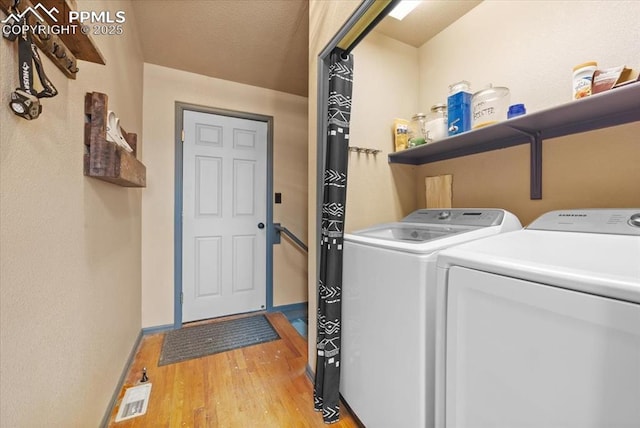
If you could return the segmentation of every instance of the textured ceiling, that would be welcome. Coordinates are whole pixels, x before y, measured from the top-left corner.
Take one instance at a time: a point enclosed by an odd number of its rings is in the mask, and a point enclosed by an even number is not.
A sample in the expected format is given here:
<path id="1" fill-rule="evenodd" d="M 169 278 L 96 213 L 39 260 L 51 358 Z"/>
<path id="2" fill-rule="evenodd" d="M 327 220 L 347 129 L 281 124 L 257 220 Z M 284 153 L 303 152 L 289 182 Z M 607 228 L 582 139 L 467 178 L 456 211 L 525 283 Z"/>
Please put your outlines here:
<path id="1" fill-rule="evenodd" d="M 307 97 L 308 77 L 308 0 L 301 0 L 137 0 L 133 2 L 145 62 L 227 80 L 299 95 Z"/>
<path id="2" fill-rule="evenodd" d="M 308 97 L 308 57 L 309 9 L 308 0 L 134 0 L 133 4 L 139 31 L 145 62 L 222 79 Z M 419 47 L 478 4 L 482 0 L 424 0 L 411 14 L 401 21 L 388 17 L 382 20 L 375 30 L 412 46 Z"/>
<path id="3" fill-rule="evenodd" d="M 483 1 L 481 0 L 425 0 L 418 5 L 410 14 L 401 21 L 391 17 L 386 17 L 376 26 L 375 31 L 376 31 L 415 47 L 419 47 Z"/>

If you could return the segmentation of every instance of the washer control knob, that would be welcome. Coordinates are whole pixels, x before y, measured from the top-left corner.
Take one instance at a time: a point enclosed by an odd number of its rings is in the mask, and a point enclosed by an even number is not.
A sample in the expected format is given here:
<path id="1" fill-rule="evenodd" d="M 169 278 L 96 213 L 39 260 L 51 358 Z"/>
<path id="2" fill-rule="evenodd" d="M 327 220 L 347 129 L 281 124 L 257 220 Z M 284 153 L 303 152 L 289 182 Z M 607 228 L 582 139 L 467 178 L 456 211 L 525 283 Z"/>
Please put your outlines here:
<path id="1" fill-rule="evenodd" d="M 443 220 L 444 220 L 450 217 L 451 213 L 448 211 L 443 211 L 439 213 L 438 214 L 438 219 Z"/>
<path id="2" fill-rule="evenodd" d="M 639 227 L 640 227 L 640 213 L 636 213 L 631 216 L 628 223 L 632 226 Z"/>

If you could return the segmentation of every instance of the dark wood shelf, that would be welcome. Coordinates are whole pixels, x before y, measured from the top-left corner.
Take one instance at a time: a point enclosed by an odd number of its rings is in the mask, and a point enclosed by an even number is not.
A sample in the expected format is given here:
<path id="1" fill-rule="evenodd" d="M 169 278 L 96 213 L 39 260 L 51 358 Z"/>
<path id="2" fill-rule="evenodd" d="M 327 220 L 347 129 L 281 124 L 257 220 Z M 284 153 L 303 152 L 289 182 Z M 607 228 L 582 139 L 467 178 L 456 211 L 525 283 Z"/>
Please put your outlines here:
<path id="1" fill-rule="evenodd" d="M 74 54 L 77 59 L 99 64 L 105 65 L 106 63 L 102 54 L 96 46 L 90 34 L 83 34 L 78 23 L 68 23 L 69 11 L 75 10 L 69 0 L 39 0 L 38 2 L 50 10 L 54 7 L 59 10 L 58 21 L 54 23 L 48 16 L 44 16 L 50 25 L 55 24 L 65 26 L 70 25 L 75 27 L 75 34 L 61 34 L 59 37 L 69 50 Z"/>
<path id="2" fill-rule="evenodd" d="M 417 165 L 509 147 L 530 142 L 528 135 L 534 135 L 539 132 L 542 139 L 546 139 L 613 126 L 640 120 L 640 83 L 633 83 L 628 85 L 548 109 L 516 117 L 496 124 L 473 130 L 432 143 L 389 154 L 388 158 L 390 163 L 400 163 Z"/>
<path id="3" fill-rule="evenodd" d="M 121 132 L 134 152 L 130 153 L 114 143 L 106 140 L 107 109 L 108 99 L 106 94 L 94 92 L 85 94 L 85 136 L 84 175 L 105 181 L 125 187 L 146 187 L 146 167 L 136 158 L 137 148 L 137 134 L 128 133 L 121 128 Z"/>
<path id="4" fill-rule="evenodd" d="M 542 187 L 541 165 L 542 140 L 619 125 L 640 120 L 640 81 L 627 85 L 547 109 L 517 117 L 495 124 L 473 130 L 432 143 L 389 154 L 388 159 L 389 163 L 419 165 L 530 143 L 531 147 L 531 199 L 541 199 Z"/>
<path id="5" fill-rule="evenodd" d="M 68 22 L 69 11 L 73 9 L 70 0 L 42 0 L 34 3 L 41 6 L 54 13 L 55 20 L 41 9 L 34 7 L 32 0 L 21 0 L 18 4 L 18 11 L 22 13 L 29 8 L 37 12 L 39 17 L 43 18 L 45 22 L 41 22 L 30 14 L 27 15 L 31 24 L 39 24 L 51 27 L 56 26 L 73 28 L 73 33 L 65 34 L 52 34 L 46 39 L 37 35 L 32 35 L 32 40 L 43 54 L 50 58 L 55 65 L 69 78 L 76 79 L 76 73 L 77 59 L 104 65 L 106 61 L 89 34 L 83 34 L 79 24 Z M 15 0 L 0 0 L 0 8 L 8 16 Z"/>

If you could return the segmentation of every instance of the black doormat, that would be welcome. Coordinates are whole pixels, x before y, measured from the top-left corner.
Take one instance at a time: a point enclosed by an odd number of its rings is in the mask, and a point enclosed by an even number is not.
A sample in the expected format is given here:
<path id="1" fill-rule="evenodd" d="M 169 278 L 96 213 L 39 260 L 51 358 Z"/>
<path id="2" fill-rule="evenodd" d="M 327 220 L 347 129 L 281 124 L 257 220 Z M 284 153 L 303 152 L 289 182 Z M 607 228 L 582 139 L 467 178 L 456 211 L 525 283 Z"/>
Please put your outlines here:
<path id="1" fill-rule="evenodd" d="M 219 353 L 235 349 L 268 342 L 280 339 L 278 334 L 264 315 L 259 315 L 217 322 L 191 327 L 186 327 L 166 333 L 163 344 L 158 366 L 166 365 Z"/>

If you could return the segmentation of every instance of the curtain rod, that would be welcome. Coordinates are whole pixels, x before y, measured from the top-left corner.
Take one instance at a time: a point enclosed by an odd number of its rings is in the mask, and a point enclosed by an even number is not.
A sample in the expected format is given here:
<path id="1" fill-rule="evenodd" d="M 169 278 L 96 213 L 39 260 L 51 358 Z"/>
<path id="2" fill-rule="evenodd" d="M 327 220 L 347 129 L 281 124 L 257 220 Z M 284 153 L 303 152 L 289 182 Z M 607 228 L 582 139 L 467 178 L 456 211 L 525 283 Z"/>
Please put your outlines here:
<path id="1" fill-rule="evenodd" d="M 385 18 L 388 14 L 401 0 L 372 0 L 369 6 L 337 44 L 337 47 L 345 51 L 345 54 L 349 54 L 357 45 L 381 20 Z"/>

